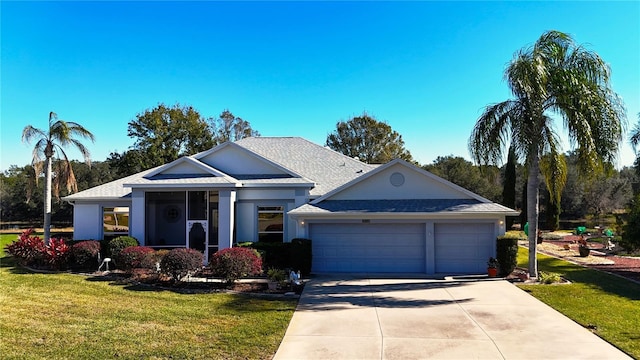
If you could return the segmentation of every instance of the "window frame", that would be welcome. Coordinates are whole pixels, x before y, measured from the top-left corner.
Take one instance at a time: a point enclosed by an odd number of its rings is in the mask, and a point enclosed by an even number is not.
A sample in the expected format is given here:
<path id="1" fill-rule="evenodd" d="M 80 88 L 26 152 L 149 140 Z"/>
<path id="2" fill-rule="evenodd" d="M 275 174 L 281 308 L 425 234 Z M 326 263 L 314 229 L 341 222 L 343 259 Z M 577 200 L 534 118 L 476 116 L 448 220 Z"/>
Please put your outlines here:
<path id="1" fill-rule="evenodd" d="M 283 204 L 260 204 L 256 206 L 256 223 L 257 227 L 256 236 L 256 241 L 260 241 L 261 237 L 265 235 L 267 236 L 271 235 L 280 234 L 281 236 L 281 242 L 285 242 L 286 216 L 286 206 Z M 282 228 L 279 230 L 261 230 L 260 225 L 260 214 L 280 214 L 282 221 Z M 270 241 L 273 242 L 278 242 L 276 241 Z"/>

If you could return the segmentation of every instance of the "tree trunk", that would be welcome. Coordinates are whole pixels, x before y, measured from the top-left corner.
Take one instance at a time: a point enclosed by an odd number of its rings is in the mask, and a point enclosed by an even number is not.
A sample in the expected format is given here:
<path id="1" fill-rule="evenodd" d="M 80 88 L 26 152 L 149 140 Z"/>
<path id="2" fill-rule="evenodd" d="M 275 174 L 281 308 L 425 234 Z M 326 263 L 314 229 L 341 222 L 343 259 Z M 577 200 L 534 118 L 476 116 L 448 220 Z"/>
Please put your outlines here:
<path id="1" fill-rule="evenodd" d="M 529 263 L 528 267 L 530 276 L 536 278 L 538 277 L 537 254 L 537 236 L 538 228 L 539 206 L 539 159 L 537 154 L 533 154 L 529 162 L 529 170 L 527 185 L 527 219 L 529 224 L 528 229 L 528 233 L 529 251 L 528 255 Z"/>
<path id="2" fill-rule="evenodd" d="M 50 235 L 51 220 L 52 198 L 52 157 L 47 156 L 45 160 L 45 173 L 44 196 L 44 239 L 45 245 L 49 245 Z"/>

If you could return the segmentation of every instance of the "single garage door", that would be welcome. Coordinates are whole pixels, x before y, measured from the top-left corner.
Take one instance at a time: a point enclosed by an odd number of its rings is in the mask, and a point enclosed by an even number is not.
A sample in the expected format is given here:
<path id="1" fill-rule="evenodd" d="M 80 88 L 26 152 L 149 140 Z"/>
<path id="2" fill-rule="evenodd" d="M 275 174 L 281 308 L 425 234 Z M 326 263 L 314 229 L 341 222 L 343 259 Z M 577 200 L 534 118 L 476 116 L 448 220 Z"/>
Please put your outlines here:
<path id="1" fill-rule="evenodd" d="M 435 273 L 452 273 L 477 274 L 486 273 L 486 264 L 489 257 L 492 256 L 495 244 L 494 223 L 469 223 L 457 224 L 453 223 L 445 224 L 439 224 L 434 224 L 435 246 Z"/>
<path id="2" fill-rule="evenodd" d="M 355 223 L 353 224 L 310 224 L 310 237 L 312 241 L 313 260 L 312 271 L 317 273 L 328 272 L 346 272 L 425 273 L 425 224 L 387 224 Z"/>

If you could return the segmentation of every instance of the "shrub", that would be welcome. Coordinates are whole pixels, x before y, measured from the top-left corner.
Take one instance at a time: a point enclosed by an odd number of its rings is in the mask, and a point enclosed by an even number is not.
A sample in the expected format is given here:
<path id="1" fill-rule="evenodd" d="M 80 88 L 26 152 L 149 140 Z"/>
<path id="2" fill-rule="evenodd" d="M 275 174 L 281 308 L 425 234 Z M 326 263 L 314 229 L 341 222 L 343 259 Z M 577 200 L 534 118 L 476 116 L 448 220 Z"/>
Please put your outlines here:
<path id="1" fill-rule="evenodd" d="M 7 252 L 17 258 L 21 264 L 29 266 L 38 265 L 44 265 L 57 270 L 66 267 L 70 253 L 70 247 L 66 245 L 63 239 L 50 238 L 49 245 L 45 246 L 43 239 L 37 236 L 30 236 L 34 233 L 33 228 L 25 231 L 19 236 L 18 240 L 6 246 L 5 248 Z"/>
<path id="2" fill-rule="evenodd" d="M 234 247 L 222 250 L 215 253 L 210 260 L 209 267 L 212 271 L 214 275 L 219 277 L 228 284 L 235 282 L 239 278 L 251 275 L 256 275 L 262 273 L 262 261 L 257 251 L 252 249 L 239 247 Z"/>
<path id="3" fill-rule="evenodd" d="M 120 236 L 109 241 L 108 246 L 108 255 L 115 260 L 116 266 L 119 266 L 120 260 L 119 256 L 121 251 L 125 248 L 131 246 L 138 246 L 139 242 L 135 238 L 128 236 Z"/>
<path id="4" fill-rule="evenodd" d="M 144 258 L 147 255 L 154 252 L 153 248 L 142 246 L 130 246 L 123 249 L 120 253 L 118 257 L 118 263 L 122 268 L 126 270 L 130 270 L 136 268 L 140 268 Z"/>
<path id="5" fill-rule="evenodd" d="M 170 251 L 163 257 L 160 263 L 161 272 L 169 276 L 174 280 L 178 281 L 190 273 L 192 273 L 201 268 L 203 263 L 203 254 L 196 250 L 184 248 L 178 248 Z"/>
<path id="6" fill-rule="evenodd" d="M 275 268 L 299 270 L 302 275 L 310 275 L 312 264 L 312 251 L 311 240 L 307 239 L 296 238 L 289 243 L 275 243 L 267 242 L 243 243 L 239 245 L 245 247 L 249 247 L 258 251 L 262 257 L 263 266 L 266 268 Z"/>
<path id="7" fill-rule="evenodd" d="M 558 283 L 562 281 L 561 276 L 557 273 L 540 271 L 539 274 L 539 282 L 543 284 L 549 284 Z"/>
<path id="8" fill-rule="evenodd" d="M 81 269 L 96 269 L 100 265 L 98 262 L 98 256 L 100 252 L 100 242 L 93 240 L 89 240 L 87 241 L 81 241 L 74 244 L 71 248 L 71 253 L 72 263 L 74 267 Z"/>
<path id="9" fill-rule="evenodd" d="M 290 258 L 289 260 L 290 268 L 297 271 L 299 270 L 301 274 L 307 276 L 311 273 L 312 263 L 312 241 L 308 239 L 296 238 L 291 240 L 290 247 Z"/>
<path id="10" fill-rule="evenodd" d="M 500 271 L 499 276 L 506 277 L 514 270 L 517 265 L 518 241 L 521 236 L 510 234 L 505 235 L 497 238 L 496 247 L 496 257 L 498 261 Z"/>
<path id="11" fill-rule="evenodd" d="M 155 270 L 159 268 L 161 262 L 165 255 L 169 253 L 170 250 L 162 249 L 152 252 L 148 253 L 141 259 L 140 268 L 147 269 Z"/>
<path id="12" fill-rule="evenodd" d="M 30 266 L 33 265 L 39 265 L 44 262 L 45 254 L 45 245 L 43 240 L 39 237 L 30 235 L 35 231 L 32 229 L 27 229 L 18 238 L 17 240 L 5 247 L 6 252 L 17 258 L 18 262 L 24 265 Z"/>
<path id="13" fill-rule="evenodd" d="M 64 239 L 51 238 L 48 245 L 45 248 L 45 263 L 53 269 L 58 270 L 62 269 L 66 267 L 71 254 L 70 251 L 71 248 L 65 243 Z"/>

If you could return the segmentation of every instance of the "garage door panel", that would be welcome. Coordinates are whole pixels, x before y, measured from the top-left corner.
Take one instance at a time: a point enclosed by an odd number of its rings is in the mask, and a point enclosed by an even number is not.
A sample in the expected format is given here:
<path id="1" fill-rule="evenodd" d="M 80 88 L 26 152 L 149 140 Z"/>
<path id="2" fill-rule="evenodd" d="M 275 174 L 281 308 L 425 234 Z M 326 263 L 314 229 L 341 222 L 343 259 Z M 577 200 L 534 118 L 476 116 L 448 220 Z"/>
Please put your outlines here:
<path id="1" fill-rule="evenodd" d="M 310 230 L 313 249 L 313 272 L 424 272 L 425 266 L 425 247 L 424 224 L 312 224 Z"/>
<path id="2" fill-rule="evenodd" d="M 435 245 L 435 260 L 436 258 L 435 271 L 438 273 L 486 273 L 486 261 L 493 254 L 494 240 L 494 228 L 492 223 L 485 223 L 449 224 L 443 223 L 434 225 Z"/>

